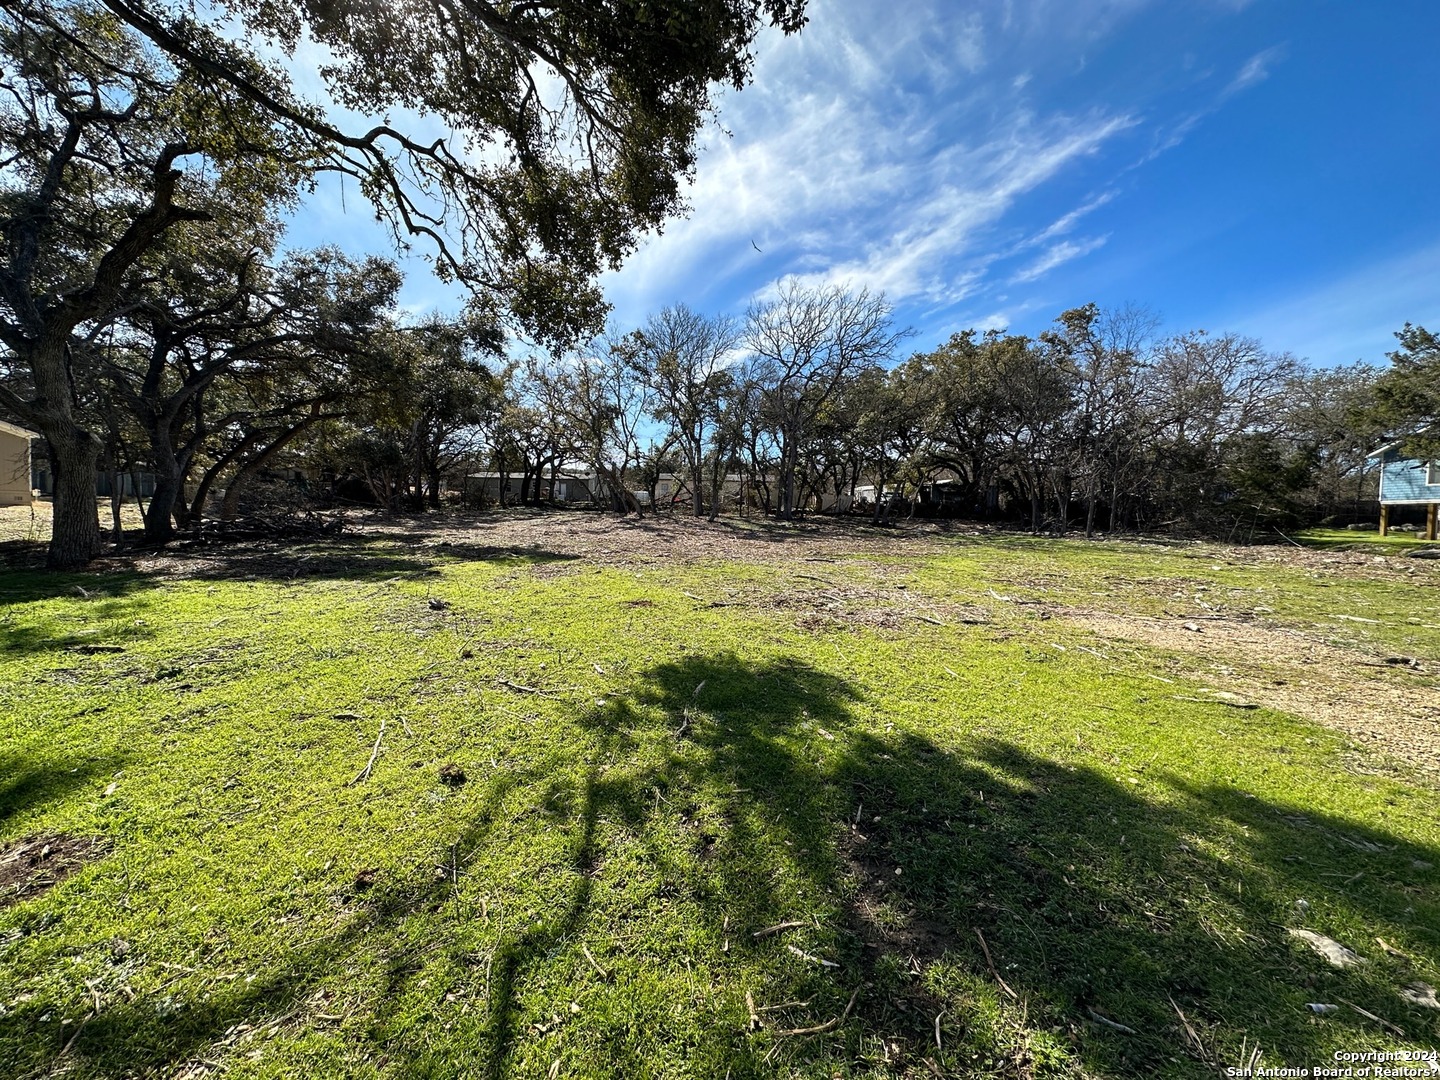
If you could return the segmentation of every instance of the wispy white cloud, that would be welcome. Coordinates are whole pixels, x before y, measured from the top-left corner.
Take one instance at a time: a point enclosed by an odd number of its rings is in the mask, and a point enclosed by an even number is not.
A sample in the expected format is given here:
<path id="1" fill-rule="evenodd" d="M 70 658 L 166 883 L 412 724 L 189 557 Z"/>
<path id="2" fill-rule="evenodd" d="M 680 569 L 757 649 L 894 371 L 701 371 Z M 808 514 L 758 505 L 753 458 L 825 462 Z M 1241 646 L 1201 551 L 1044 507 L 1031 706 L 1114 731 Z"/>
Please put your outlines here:
<path id="1" fill-rule="evenodd" d="M 1012 285 L 1036 281 L 1064 263 L 1084 256 L 1102 247 L 1108 240 L 1108 235 L 1075 241 L 1062 241 L 1049 247 L 1037 260 L 1015 273 L 1009 280 Z"/>
<path id="2" fill-rule="evenodd" d="M 1070 162 L 1089 153 L 1133 122 L 1127 117 L 1099 117 L 1078 121 L 1063 117 L 1044 130 L 1028 131 L 1021 127 L 1001 139 L 976 147 L 955 147 L 938 157 L 935 168 L 945 177 L 918 199 L 901 203 L 873 220 L 878 238 L 808 278 L 817 283 L 847 283 L 885 292 L 891 299 L 954 303 L 973 294 L 999 251 L 985 250 L 979 243 L 986 229 L 1000 220 L 1017 199 L 1059 173 Z"/>
<path id="3" fill-rule="evenodd" d="M 623 317 L 634 318 L 686 288 L 694 301 L 741 302 L 755 280 L 770 281 L 792 273 L 814 282 L 842 282 L 884 291 L 896 302 L 953 303 L 981 289 L 990 266 L 1014 240 L 987 238 L 1026 195 L 1059 176 L 1138 123 L 1125 111 L 1036 111 L 1024 98 L 1014 70 L 995 72 L 1001 28 L 987 13 L 954 14 L 939 5 L 899 23 L 878 5 L 851 3 L 832 8 L 798 38 L 763 42 L 752 88 L 726 97 L 722 117 L 731 135 L 715 132 L 706 141 L 689 199 L 693 211 L 633 255 L 622 271 L 609 276 L 606 289 Z M 1075 219 L 1109 199 L 1106 195 L 1075 215 Z"/>
<path id="4" fill-rule="evenodd" d="M 1272 67 L 1284 57 L 1287 48 L 1282 44 L 1267 48 L 1250 57 L 1211 102 L 1184 115 L 1172 124 L 1157 128 L 1151 149 L 1137 162 L 1137 166 L 1145 164 L 1169 150 L 1179 146 L 1192 131 L 1221 108 L 1230 99 L 1268 78 Z"/>
<path id="5" fill-rule="evenodd" d="M 1241 68 L 1228 84 L 1221 95 L 1222 101 L 1263 81 L 1269 76 L 1271 67 L 1285 56 L 1285 48 L 1282 44 L 1265 49 L 1252 56 Z"/>
<path id="6" fill-rule="evenodd" d="M 1027 241 L 1024 246 L 1029 247 L 1036 246 L 1054 238 L 1069 233 L 1081 219 L 1095 210 L 1109 203 L 1117 196 L 1118 192 L 1112 189 L 1101 194 L 1062 216 L 1045 229 Z"/>

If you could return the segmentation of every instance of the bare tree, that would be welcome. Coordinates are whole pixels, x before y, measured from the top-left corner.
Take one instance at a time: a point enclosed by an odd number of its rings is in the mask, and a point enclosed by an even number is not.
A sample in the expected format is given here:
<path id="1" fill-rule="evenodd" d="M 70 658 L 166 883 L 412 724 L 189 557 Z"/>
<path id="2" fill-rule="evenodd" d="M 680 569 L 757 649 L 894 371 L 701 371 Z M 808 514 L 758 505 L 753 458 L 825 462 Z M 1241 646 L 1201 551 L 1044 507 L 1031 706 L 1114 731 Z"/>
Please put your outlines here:
<path id="1" fill-rule="evenodd" d="M 864 366 L 888 361 L 905 333 L 893 329 L 890 307 L 882 295 L 873 295 L 866 290 L 853 292 L 836 287 L 808 288 L 792 278 L 781 283 L 773 300 L 752 304 L 747 313 L 743 343 L 755 357 L 752 374 L 760 393 L 761 421 L 774 431 L 779 450 L 779 514 L 789 520 L 796 509 L 796 480 L 802 447 L 820 413 L 845 382 Z"/>
<path id="2" fill-rule="evenodd" d="M 626 482 L 629 471 L 642 459 L 640 429 L 650 408 L 650 390 L 645 380 L 639 377 L 633 355 L 634 339 L 593 342 L 592 347 L 549 364 L 534 360 L 527 366 L 529 377 L 548 388 L 546 392 L 557 414 L 564 417 L 574 436 L 576 448 L 606 488 L 616 511 L 642 513 L 642 508 Z"/>
<path id="3" fill-rule="evenodd" d="M 706 316 L 678 304 L 654 314 L 632 340 L 630 359 L 651 390 L 652 412 L 655 418 L 668 426 L 684 460 L 692 490 L 693 513 L 698 517 L 704 513 L 703 474 L 707 447 L 719 418 L 727 372 L 740 337 L 735 320 L 722 316 Z"/>

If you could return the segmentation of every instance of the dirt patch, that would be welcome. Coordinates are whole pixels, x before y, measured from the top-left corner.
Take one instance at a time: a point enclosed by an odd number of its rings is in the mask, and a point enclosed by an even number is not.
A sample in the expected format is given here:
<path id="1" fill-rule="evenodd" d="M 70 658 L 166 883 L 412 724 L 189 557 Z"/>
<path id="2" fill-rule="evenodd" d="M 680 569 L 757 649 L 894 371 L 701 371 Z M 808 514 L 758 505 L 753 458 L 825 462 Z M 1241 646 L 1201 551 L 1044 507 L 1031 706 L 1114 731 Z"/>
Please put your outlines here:
<path id="1" fill-rule="evenodd" d="M 1440 710 L 1431 680 L 1411 665 L 1386 662 L 1394 658 L 1336 647 L 1296 629 L 1268 625 L 1258 620 L 1213 618 L 1161 618 L 1053 607 L 1048 612 L 1105 638 L 1129 640 L 1186 657 L 1178 676 L 1209 682 L 1217 708 L 1251 703 L 1300 716 L 1343 732 L 1369 748 L 1389 754 L 1415 769 L 1440 777 Z M 1351 763 L 1360 771 L 1376 771 L 1374 764 L 1357 759 Z"/>
<path id="2" fill-rule="evenodd" d="M 869 834 L 852 827 L 841 842 L 841 851 L 848 877 L 855 883 L 855 894 L 850 913 L 851 930 L 860 937 L 866 949 L 898 953 L 916 967 L 932 962 L 956 947 L 957 938 L 953 928 L 925 915 L 899 899 L 894 887 L 897 877 L 895 864 L 886 858 L 887 846 L 868 824 Z"/>
<path id="3" fill-rule="evenodd" d="M 902 528 L 881 529 L 850 519 L 813 519 L 788 523 L 763 517 L 723 519 L 715 522 L 667 516 L 638 518 L 580 511 L 512 509 L 482 513 L 441 510 L 421 518 L 395 517 L 356 511 L 343 512 L 343 533 L 322 542 L 277 543 L 253 539 L 191 548 L 182 543 L 167 550 L 115 556 L 93 563 L 94 570 L 129 570 L 171 577 L 301 581 L 318 579 L 415 575 L 433 571 L 439 561 L 455 558 L 489 561 L 523 559 L 531 561 L 527 575 L 545 579 L 577 572 L 581 564 L 627 568 L 723 561 L 762 563 L 790 560 L 823 563 L 916 552 L 916 543 L 935 536 L 977 536 L 995 531 L 986 526 L 917 521 Z"/>
<path id="4" fill-rule="evenodd" d="M 419 522 L 358 515 L 347 524 L 346 534 L 414 543 L 422 530 L 424 546 L 463 553 L 467 547 L 481 546 L 485 549 L 541 558 L 580 558 L 600 565 L 632 566 L 666 562 L 730 561 L 753 562 L 802 558 L 808 562 L 847 561 L 864 554 L 890 555 L 914 551 L 915 540 L 938 535 L 978 535 L 992 531 L 985 527 L 947 523 L 918 522 L 903 528 L 879 529 L 851 519 L 814 518 L 788 523 L 761 517 L 723 519 L 715 522 L 670 516 L 637 518 L 579 511 L 511 510 L 482 514 L 436 513 Z"/>
<path id="5" fill-rule="evenodd" d="M 846 917 L 847 929 L 860 943 L 859 965 L 870 990 L 865 993 L 859 1012 L 875 1028 L 884 1032 L 885 1054 L 893 1069 L 902 1070 L 907 1061 L 925 1053 L 933 1036 L 935 1019 L 944 1006 L 926 987 L 921 976 L 937 960 L 958 948 L 955 930 L 907 904 L 895 886 L 897 876 L 882 833 L 868 826 L 864 833 L 852 825 L 841 840 L 838 850 L 853 890 Z M 876 978 L 882 959 L 888 956 L 899 962 L 899 971 L 888 978 Z"/>
<path id="6" fill-rule="evenodd" d="M 9 907 L 43 893 L 78 870 L 86 863 L 102 856 L 105 850 L 103 842 L 93 838 L 73 837 L 58 833 L 37 835 L 20 840 L 0 850 L 0 909 Z"/>
<path id="7" fill-rule="evenodd" d="M 882 582 L 877 586 L 843 584 L 809 574 L 798 574 L 795 581 L 783 583 L 778 590 L 771 584 L 724 590 L 723 599 L 708 600 L 709 607 L 744 607 L 759 611 L 794 613 L 797 628 L 820 634 L 840 629 L 913 630 L 922 623 L 944 628 L 958 624 L 979 625 L 991 623 L 991 613 L 983 607 L 938 601 L 902 584 L 890 587 Z M 687 593 L 690 598 L 705 604 L 707 599 Z"/>

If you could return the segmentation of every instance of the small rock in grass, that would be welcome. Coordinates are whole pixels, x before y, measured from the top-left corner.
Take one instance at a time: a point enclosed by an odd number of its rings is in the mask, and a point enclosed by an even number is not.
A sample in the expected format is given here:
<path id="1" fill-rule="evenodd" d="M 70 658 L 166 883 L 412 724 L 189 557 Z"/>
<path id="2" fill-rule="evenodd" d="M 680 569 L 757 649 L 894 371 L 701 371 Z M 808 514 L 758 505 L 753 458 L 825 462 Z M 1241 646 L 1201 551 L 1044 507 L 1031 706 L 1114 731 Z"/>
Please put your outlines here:
<path id="1" fill-rule="evenodd" d="M 442 784 L 452 787 L 458 787 L 465 784 L 468 778 L 464 771 L 457 765 L 453 763 L 448 763 L 440 767 L 439 774 L 439 779 Z"/>
<path id="2" fill-rule="evenodd" d="M 1288 933 L 1302 941 L 1334 967 L 1343 968 L 1355 966 L 1364 962 L 1363 958 L 1347 947 L 1331 938 L 1308 930 L 1289 928 Z"/>
<path id="3" fill-rule="evenodd" d="M 359 871 L 354 880 L 354 886 L 357 891 L 362 891 L 369 888 L 375 884 L 378 879 L 379 872 L 379 868 L 370 868 Z"/>
<path id="4" fill-rule="evenodd" d="M 1399 993 L 1401 998 L 1410 1004 L 1425 1008 L 1440 1010 L 1440 1001 L 1437 997 L 1435 988 L 1424 982 L 1415 982 L 1400 989 Z"/>

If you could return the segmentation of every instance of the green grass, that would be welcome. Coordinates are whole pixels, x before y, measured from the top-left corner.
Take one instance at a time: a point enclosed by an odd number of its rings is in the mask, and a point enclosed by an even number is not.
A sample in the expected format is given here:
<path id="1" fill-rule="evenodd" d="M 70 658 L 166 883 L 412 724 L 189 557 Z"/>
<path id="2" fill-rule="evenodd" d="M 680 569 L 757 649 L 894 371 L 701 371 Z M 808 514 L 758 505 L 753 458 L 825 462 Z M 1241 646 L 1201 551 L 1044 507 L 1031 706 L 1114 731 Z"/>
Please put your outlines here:
<path id="1" fill-rule="evenodd" d="M 1297 716 L 1205 704 L 1164 653 L 1106 641 L 1018 599 L 1144 613 L 1250 610 L 1361 652 L 1383 646 L 1440 656 L 1437 578 L 1403 582 L 1350 570 L 1234 562 L 1194 547 L 933 539 L 901 554 L 825 550 L 832 562 L 787 561 L 622 567 L 556 558 L 351 542 L 248 566 L 249 579 L 10 573 L 0 583 L 0 844 L 46 832 L 101 838 L 106 853 L 52 889 L 0 911 L 0 1074 L 435 1077 L 1209 1076 L 1262 1046 L 1265 1065 L 1329 1063 L 1334 1051 L 1436 1047 L 1440 1015 L 1404 1005 L 1396 988 L 1418 979 L 1440 984 L 1440 822 L 1434 786 L 1412 776 L 1357 773 L 1348 739 Z M 1324 932 L 1363 954 L 1366 964 L 1338 972 L 1286 933 L 1291 926 Z M 1306 1003 L 1344 1000 L 1395 1023 L 1403 1038 L 1352 1010 L 1316 1017 Z M 453 761 L 469 781 L 451 789 L 437 775 Z M 960 605 L 988 613 L 987 623 L 959 623 Z M 356 781 L 385 721 L 373 771 Z M 1326 621 L 1340 606 L 1368 623 Z"/>
<path id="2" fill-rule="evenodd" d="M 1324 549 L 1339 550 L 1351 549 L 1404 554 L 1426 546 L 1434 546 L 1436 542 L 1425 539 L 1423 530 L 1418 533 L 1392 530 L 1383 538 L 1377 529 L 1369 530 L 1354 530 L 1323 528 L 1313 528 L 1297 533 L 1295 539 L 1302 545 Z"/>

